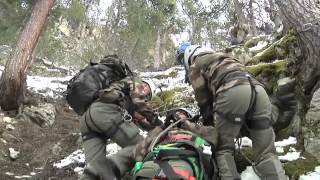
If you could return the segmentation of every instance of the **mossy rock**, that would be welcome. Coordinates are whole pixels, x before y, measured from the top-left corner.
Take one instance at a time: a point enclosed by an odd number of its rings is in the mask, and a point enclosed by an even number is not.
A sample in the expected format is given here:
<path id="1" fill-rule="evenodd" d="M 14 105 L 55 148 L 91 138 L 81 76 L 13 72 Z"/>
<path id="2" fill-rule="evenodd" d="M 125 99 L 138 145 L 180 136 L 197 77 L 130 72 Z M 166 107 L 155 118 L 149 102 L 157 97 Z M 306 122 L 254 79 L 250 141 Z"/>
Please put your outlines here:
<path id="1" fill-rule="evenodd" d="M 290 32 L 287 34 L 279 40 L 274 43 L 270 46 L 261 52 L 255 55 L 252 59 L 248 64 L 257 64 L 263 62 L 271 62 L 276 59 L 282 59 L 286 57 L 289 57 L 291 53 L 294 54 L 295 52 L 297 41 L 296 34 L 292 32 Z"/>
<path id="2" fill-rule="evenodd" d="M 247 67 L 248 71 L 254 75 L 257 79 L 259 81 L 265 85 L 265 88 L 268 93 L 271 94 L 276 87 L 277 83 L 277 82 L 279 78 L 287 75 L 287 67 L 289 63 L 289 60 L 285 59 L 287 60 L 281 60 L 271 63 L 264 63 L 256 65 L 248 66 Z"/>
<path id="3" fill-rule="evenodd" d="M 169 73 L 169 77 L 175 78 L 176 76 L 177 78 L 178 72 L 177 71 L 173 71 Z"/>
<path id="4" fill-rule="evenodd" d="M 273 63 L 261 64 L 254 65 L 250 66 L 247 66 L 247 68 L 251 74 L 252 73 L 255 76 L 257 76 L 262 72 L 266 70 L 271 70 L 276 72 L 277 73 L 285 71 L 288 64 L 289 64 L 289 60 L 285 59 L 284 60 L 280 60 Z"/>
<path id="5" fill-rule="evenodd" d="M 257 37 L 253 37 L 248 40 L 244 43 L 244 47 L 246 48 L 250 48 L 256 46 L 260 40 L 261 41 L 266 40 L 268 36 L 255 36 Z"/>
<path id="6" fill-rule="evenodd" d="M 289 176 L 290 180 L 298 180 L 300 176 L 301 175 L 314 170 L 315 167 L 319 165 L 319 163 L 315 157 L 309 153 L 305 152 L 301 155 L 306 159 L 300 159 L 293 161 L 288 162 L 284 165 L 284 169 L 285 169 L 287 175 Z"/>

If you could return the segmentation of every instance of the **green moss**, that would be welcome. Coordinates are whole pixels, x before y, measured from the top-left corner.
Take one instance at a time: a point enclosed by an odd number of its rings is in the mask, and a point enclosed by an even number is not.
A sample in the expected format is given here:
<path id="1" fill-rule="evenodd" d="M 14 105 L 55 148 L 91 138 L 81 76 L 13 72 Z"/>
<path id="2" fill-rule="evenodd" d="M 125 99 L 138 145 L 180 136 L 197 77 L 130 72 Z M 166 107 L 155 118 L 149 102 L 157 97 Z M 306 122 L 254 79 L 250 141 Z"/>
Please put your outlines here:
<path id="1" fill-rule="evenodd" d="M 175 103 L 175 96 L 176 94 L 174 90 L 167 90 L 169 91 L 164 91 L 153 98 L 150 102 L 151 106 L 154 108 L 158 109 L 160 111 L 164 111 L 169 109 L 173 107 L 174 107 Z"/>
<path id="2" fill-rule="evenodd" d="M 285 170 L 287 175 L 288 175 L 291 180 L 299 179 L 300 175 L 301 175 L 314 170 L 315 167 L 319 165 L 319 163 L 315 157 L 309 153 L 306 152 L 301 155 L 306 159 L 300 159 L 293 161 L 291 161 L 285 164 L 284 167 Z"/>
<path id="3" fill-rule="evenodd" d="M 280 60 L 273 63 L 264 64 L 260 64 L 251 66 L 247 66 L 247 68 L 249 71 L 251 73 L 256 76 L 257 76 L 263 72 L 264 71 L 270 70 L 275 72 L 278 73 L 285 70 L 289 62 L 289 61 L 285 59 L 286 60 Z"/>
<path id="4" fill-rule="evenodd" d="M 183 104 L 190 104 L 195 103 L 195 99 L 193 97 L 187 96 L 181 96 L 180 99 L 180 103 Z"/>
<path id="5" fill-rule="evenodd" d="M 247 41 L 245 42 L 244 46 L 245 48 L 249 48 L 253 47 L 257 45 L 259 41 L 265 40 L 267 37 L 268 36 L 256 36 L 258 37 L 253 37 Z"/>
<path id="6" fill-rule="evenodd" d="M 252 59 L 248 64 L 257 64 L 261 62 L 271 62 L 276 59 L 282 59 L 289 56 L 290 53 L 294 50 L 297 43 L 297 39 L 295 33 L 291 32 L 290 32 L 287 34 L 279 40 L 274 43 L 263 51 L 255 55 Z"/>
<path id="7" fill-rule="evenodd" d="M 242 148 L 241 151 L 242 155 L 238 152 L 235 153 L 235 160 L 238 172 L 241 172 L 245 170 L 247 166 L 251 166 L 251 165 L 242 154 L 244 154 L 247 158 L 248 157 L 252 162 L 254 158 L 254 153 L 252 148 Z"/>
<path id="8" fill-rule="evenodd" d="M 314 170 L 315 167 L 319 165 L 319 163 L 315 157 L 309 153 L 306 152 L 301 155 L 306 159 L 300 159 L 293 161 L 288 162 L 284 164 L 284 168 L 286 173 L 289 177 L 292 180 L 299 179 L 300 175 L 301 175 Z M 251 166 L 251 165 L 245 158 L 245 157 L 238 152 L 236 152 L 235 155 L 235 160 L 238 172 L 241 172 L 246 169 L 247 166 Z M 254 160 L 254 152 L 252 148 L 243 148 L 242 150 L 241 148 L 241 152 L 252 161 Z M 288 153 L 289 147 L 285 147 L 284 151 Z"/>
<path id="9" fill-rule="evenodd" d="M 176 76 L 177 78 L 178 72 L 177 71 L 173 71 L 169 73 L 169 77 L 175 78 Z"/>

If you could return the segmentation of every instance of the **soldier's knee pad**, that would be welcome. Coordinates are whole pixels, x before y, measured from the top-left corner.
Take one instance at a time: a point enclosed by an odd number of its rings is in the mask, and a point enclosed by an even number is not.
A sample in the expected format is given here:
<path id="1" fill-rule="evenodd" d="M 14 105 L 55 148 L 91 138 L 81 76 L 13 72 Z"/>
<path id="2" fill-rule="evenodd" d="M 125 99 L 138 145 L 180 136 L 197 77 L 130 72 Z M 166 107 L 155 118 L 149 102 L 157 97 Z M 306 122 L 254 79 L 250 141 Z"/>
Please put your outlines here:
<path id="1" fill-rule="evenodd" d="M 255 167 L 259 176 L 263 179 L 270 180 L 286 180 L 285 172 L 279 159 L 275 156 L 271 156 L 268 158 L 264 159 L 258 163 Z"/>

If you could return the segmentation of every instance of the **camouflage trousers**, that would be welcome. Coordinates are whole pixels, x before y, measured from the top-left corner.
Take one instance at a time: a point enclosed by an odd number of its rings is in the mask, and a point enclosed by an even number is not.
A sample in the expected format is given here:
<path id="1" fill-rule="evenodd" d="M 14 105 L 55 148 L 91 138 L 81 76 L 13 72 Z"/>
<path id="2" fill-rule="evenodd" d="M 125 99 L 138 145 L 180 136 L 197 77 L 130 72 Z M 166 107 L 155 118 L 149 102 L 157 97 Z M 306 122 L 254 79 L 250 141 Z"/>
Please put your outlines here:
<path id="1" fill-rule="evenodd" d="M 113 167 L 121 176 L 130 170 L 134 165 L 133 152 L 135 149 L 135 145 L 144 138 L 139 133 L 139 129 L 133 122 L 127 121 L 123 121 L 123 111 L 119 106 L 112 104 L 108 104 L 100 102 L 94 102 L 83 116 L 81 117 L 80 128 L 83 138 L 83 146 L 86 162 L 86 167 L 82 179 L 107 179 L 111 177 L 111 173 L 116 173 L 111 171 Z M 109 138 L 123 148 L 114 155 L 106 156 L 106 145 Z"/>
<path id="2" fill-rule="evenodd" d="M 238 115 L 244 115 L 247 111 L 250 103 L 251 95 L 251 88 L 250 84 L 243 84 L 231 88 L 218 94 L 216 98 L 216 104 L 215 108 L 216 112 L 214 115 L 215 119 L 215 124 L 218 131 L 218 143 L 215 155 L 221 180 L 231 180 L 240 179 L 240 176 L 237 170 L 233 155 L 235 147 L 234 139 L 238 136 L 242 127 L 247 125 L 248 119 L 241 121 L 235 117 Z M 282 180 L 286 179 L 284 170 L 281 163 L 275 153 L 275 148 L 274 144 L 275 140 L 275 134 L 270 124 L 266 127 L 262 128 L 248 128 L 253 144 L 253 148 L 255 155 L 255 167 L 262 180 Z M 256 99 L 250 119 L 253 122 L 258 123 L 262 121 L 270 121 L 271 117 L 271 104 L 268 96 L 263 87 L 257 85 L 255 86 L 256 94 Z M 226 114 L 233 115 L 234 119 L 229 116 L 225 116 Z"/>

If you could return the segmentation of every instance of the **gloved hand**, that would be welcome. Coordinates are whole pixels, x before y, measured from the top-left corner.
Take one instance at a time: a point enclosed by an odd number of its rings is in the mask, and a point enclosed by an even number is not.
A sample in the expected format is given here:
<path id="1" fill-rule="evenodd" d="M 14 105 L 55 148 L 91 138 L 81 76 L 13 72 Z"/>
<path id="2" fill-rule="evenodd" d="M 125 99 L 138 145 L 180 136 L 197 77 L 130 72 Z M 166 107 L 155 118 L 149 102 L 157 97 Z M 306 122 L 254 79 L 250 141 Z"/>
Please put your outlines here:
<path id="1" fill-rule="evenodd" d="M 186 120 L 181 123 L 181 127 L 182 129 L 190 131 L 194 133 L 208 141 L 211 145 L 217 145 L 218 138 L 218 134 L 216 128 L 211 126 L 206 126 L 198 125 L 197 123 L 193 123 L 187 120 Z"/>
<path id="2" fill-rule="evenodd" d="M 179 121 L 179 119 L 175 113 L 176 112 L 169 112 L 166 116 L 166 117 L 163 124 L 161 126 L 162 129 L 166 129 L 169 125 L 177 121 L 178 119 Z"/>

